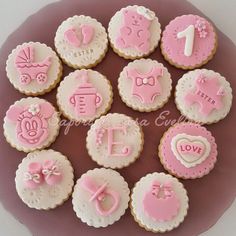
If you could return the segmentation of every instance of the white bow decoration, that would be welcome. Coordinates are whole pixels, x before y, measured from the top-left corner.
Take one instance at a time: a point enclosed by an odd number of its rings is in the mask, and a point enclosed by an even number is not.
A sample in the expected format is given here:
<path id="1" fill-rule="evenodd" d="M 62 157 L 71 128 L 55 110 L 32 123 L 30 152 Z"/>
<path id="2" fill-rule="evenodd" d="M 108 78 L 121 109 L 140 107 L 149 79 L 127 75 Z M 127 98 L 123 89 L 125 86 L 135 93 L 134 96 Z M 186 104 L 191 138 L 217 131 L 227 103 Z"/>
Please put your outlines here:
<path id="1" fill-rule="evenodd" d="M 26 181 L 30 181 L 31 180 L 38 184 L 39 182 L 40 184 L 40 175 L 38 174 L 32 174 L 28 172 L 27 172 L 25 173 L 24 174 L 24 180 Z"/>
<path id="2" fill-rule="evenodd" d="M 51 167 L 53 168 L 48 169 L 44 169 L 42 170 L 42 174 L 46 176 L 45 177 L 46 179 L 50 177 L 51 175 L 55 175 L 58 176 L 62 174 L 60 173 L 57 166 L 55 165 L 53 166 Z"/>
<path id="3" fill-rule="evenodd" d="M 150 10 L 145 7 L 141 6 L 137 7 L 137 13 L 143 16 L 147 19 L 151 21 L 155 18 L 155 14 L 154 12 Z"/>

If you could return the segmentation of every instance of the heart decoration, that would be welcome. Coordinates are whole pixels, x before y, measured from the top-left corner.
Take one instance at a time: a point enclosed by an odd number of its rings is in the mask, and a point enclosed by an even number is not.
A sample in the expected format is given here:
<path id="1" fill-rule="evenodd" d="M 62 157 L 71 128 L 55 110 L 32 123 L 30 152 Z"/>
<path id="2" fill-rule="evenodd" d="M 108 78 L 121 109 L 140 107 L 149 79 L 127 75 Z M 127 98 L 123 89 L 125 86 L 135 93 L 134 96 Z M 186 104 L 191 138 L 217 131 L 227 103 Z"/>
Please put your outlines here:
<path id="1" fill-rule="evenodd" d="M 201 136 L 194 136 L 183 133 L 177 135 L 172 139 L 171 144 L 171 149 L 175 156 L 185 167 L 190 168 L 200 164 L 209 156 L 211 149 L 210 143 L 209 143 L 207 139 Z"/>

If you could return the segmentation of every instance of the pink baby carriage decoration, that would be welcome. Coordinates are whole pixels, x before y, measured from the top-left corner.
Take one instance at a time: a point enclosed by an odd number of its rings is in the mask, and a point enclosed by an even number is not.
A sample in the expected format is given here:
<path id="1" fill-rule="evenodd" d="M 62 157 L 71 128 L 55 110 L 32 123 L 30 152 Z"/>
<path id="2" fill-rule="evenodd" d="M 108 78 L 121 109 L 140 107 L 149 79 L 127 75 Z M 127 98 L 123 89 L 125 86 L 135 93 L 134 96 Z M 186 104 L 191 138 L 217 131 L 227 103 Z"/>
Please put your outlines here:
<path id="1" fill-rule="evenodd" d="M 20 50 L 20 51 L 17 56 L 15 62 L 16 67 L 20 75 L 19 79 L 21 83 L 25 85 L 29 84 L 32 80 L 36 79 L 38 84 L 42 84 L 46 82 L 48 78 L 47 73 L 51 64 L 51 57 L 48 57 L 41 62 L 34 62 L 34 49 L 32 46 L 28 46 Z"/>

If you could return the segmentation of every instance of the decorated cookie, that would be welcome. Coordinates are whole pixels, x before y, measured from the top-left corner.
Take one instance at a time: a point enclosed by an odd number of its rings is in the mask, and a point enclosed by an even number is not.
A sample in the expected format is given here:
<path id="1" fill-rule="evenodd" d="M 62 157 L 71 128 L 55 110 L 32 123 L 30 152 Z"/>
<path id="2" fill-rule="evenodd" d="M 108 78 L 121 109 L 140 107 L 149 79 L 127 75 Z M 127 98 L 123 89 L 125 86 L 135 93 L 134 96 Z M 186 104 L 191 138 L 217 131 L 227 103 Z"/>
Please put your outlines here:
<path id="1" fill-rule="evenodd" d="M 55 46 L 58 53 L 62 59 L 67 65 L 76 69 L 81 68 L 90 68 L 98 64 L 102 60 L 105 55 L 108 48 L 108 43 L 107 34 L 105 29 L 100 22 L 95 19 L 88 16 L 81 15 L 71 17 L 62 22 L 58 29 L 56 33 L 55 40 Z"/>
<path id="2" fill-rule="evenodd" d="M 6 64 L 6 68 L 7 76 L 12 85 L 18 90 L 22 93 L 33 96 L 41 95 L 52 90 L 57 84 L 60 80 L 62 73 L 62 66 L 60 61 L 56 53 L 49 47 L 44 44 L 37 42 L 28 42 L 30 43 L 25 43 L 16 47 L 9 56 Z"/>
<path id="3" fill-rule="evenodd" d="M 127 105 L 135 110 L 143 111 L 148 112 L 156 110 L 161 107 L 167 102 L 169 98 L 171 93 L 172 83 L 171 77 L 168 71 L 162 64 L 150 59 L 140 59 L 129 63 L 123 70 L 120 74 L 118 81 L 118 86 L 120 95 L 122 99 Z"/>
<path id="4" fill-rule="evenodd" d="M 6 139 L 10 144 L 13 147 L 20 151 L 29 152 L 33 151 L 37 149 L 42 149 L 49 146 L 56 138 L 59 132 L 59 122 L 60 120 L 57 112 L 53 106 L 50 103 L 43 99 L 29 97 L 27 98 L 23 98 L 12 105 L 10 107 L 6 113 L 3 126 Z"/>
<path id="5" fill-rule="evenodd" d="M 89 225 L 97 228 L 102 227 L 106 227 L 118 221 L 128 207 L 129 197 L 130 191 L 128 185 L 124 179 L 119 173 L 115 171 L 110 169 L 100 168 L 95 169 L 91 170 L 84 174 L 78 179 L 73 191 L 72 200 L 73 208 L 78 218 L 83 222 Z"/>
<path id="6" fill-rule="evenodd" d="M 164 30 L 163 35 L 161 41 L 161 49 L 162 53 L 167 61 L 171 64 L 179 68 L 186 69 L 192 69 L 200 67 L 208 62 L 212 58 L 216 51 L 217 47 L 217 37 L 216 33 L 212 24 L 205 19 L 199 16 L 195 15 L 184 15 L 176 18 L 169 23 Z"/>
<path id="7" fill-rule="evenodd" d="M 82 69 L 83 70 L 78 70 L 71 73 L 62 81 L 58 89 L 57 95 L 57 99 L 58 105 L 63 114 L 69 119 L 81 122 L 91 121 L 99 117 L 107 112 L 110 108 L 113 100 L 113 96 L 112 89 L 110 82 L 105 78 L 105 76 L 96 71 L 92 70 L 88 70 Z"/>
<path id="8" fill-rule="evenodd" d="M 205 124 L 215 123 L 224 118 L 229 113 L 232 103 L 232 90 L 229 83 L 225 78 L 218 73 L 210 70 L 204 69 L 198 69 L 184 74 L 182 78 L 178 80 L 178 83 L 176 87 L 175 102 L 182 115 L 186 116 L 189 120 Z"/>
<path id="9" fill-rule="evenodd" d="M 160 41 L 161 29 L 160 24 L 154 12 L 148 9 L 143 6 L 133 6 L 128 6 L 125 8 L 123 8 L 114 14 L 109 23 L 108 32 L 109 39 L 112 47 L 117 54 L 127 59 L 135 59 L 150 55 L 158 45 L 159 39 Z"/>
<path id="10" fill-rule="evenodd" d="M 141 129 L 137 123 L 131 118 L 123 114 L 114 113 L 110 113 L 109 115 L 103 116 L 95 121 L 88 132 L 86 141 L 87 145 L 88 152 L 92 159 L 100 165 L 105 167 L 116 168 L 122 168 L 127 166 L 136 160 L 139 156 L 143 148 L 143 133 Z"/>
<path id="11" fill-rule="evenodd" d="M 175 178 L 169 175 L 162 173 L 156 173 L 149 174 L 141 178 L 135 185 L 132 192 L 131 197 L 131 212 L 134 217 L 135 221 L 137 221 L 139 225 L 149 231 L 156 232 L 164 232 L 169 231 L 179 226 L 179 224 L 183 222 L 188 210 L 188 198 L 187 193 L 183 185 Z"/>
<path id="12" fill-rule="evenodd" d="M 31 208 L 46 210 L 54 208 L 60 205 L 65 201 L 66 201 L 71 194 L 74 183 L 73 178 L 74 178 L 73 171 L 71 164 L 65 156 L 60 153 L 53 150 L 43 150 L 41 151 L 37 151 L 30 153 L 23 159 L 16 172 L 15 182 L 16 184 L 16 189 L 19 196 L 26 205 Z"/>
<path id="13" fill-rule="evenodd" d="M 204 127 L 198 124 L 192 123 L 179 123 L 172 127 L 167 130 L 163 136 L 159 145 L 159 155 L 161 162 L 166 170 L 167 170 L 172 174 L 180 178 L 189 179 L 193 179 L 202 177 L 210 172 L 213 168 L 217 160 L 217 146 L 214 138 L 210 132 Z"/>

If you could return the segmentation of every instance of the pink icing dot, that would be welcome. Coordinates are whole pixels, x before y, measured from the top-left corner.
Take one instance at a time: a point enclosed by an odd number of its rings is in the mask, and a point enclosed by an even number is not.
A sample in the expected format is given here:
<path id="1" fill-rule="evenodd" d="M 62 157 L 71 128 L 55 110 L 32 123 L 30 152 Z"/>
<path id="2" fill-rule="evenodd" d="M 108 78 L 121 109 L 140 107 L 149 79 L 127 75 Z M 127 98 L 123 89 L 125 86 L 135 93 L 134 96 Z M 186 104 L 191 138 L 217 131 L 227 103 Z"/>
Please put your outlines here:
<path id="1" fill-rule="evenodd" d="M 185 15 L 178 17 L 171 21 L 166 27 L 163 33 L 162 42 L 162 49 L 169 59 L 175 63 L 182 66 L 196 66 L 203 63 L 212 54 L 215 47 L 216 40 L 216 36 L 213 27 L 209 22 L 202 18 L 196 15 Z M 185 38 L 178 39 L 177 36 L 178 33 L 186 29 L 190 24 L 195 26 L 198 21 L 205 21 L 205 26 L 204 33 L 199 34 L 198 30 L 195 28 L 195 35 L 194 40 L 193 51 L 191 56 L 185 56 L 184 54 L 185 42 Z"/>
<path id="2" fill-rule="evenodd" d="M 188 179 L 195 178 L 199 178 L 209 173 L 209 171 L 213 168 L 215 163 L 217 159 L 217 146 L 214 138 L 208 130 L 204 127 L 198 124 L 188 123 L 180 123 L 175 126 L 170 128 L 166 133 L 162 140 L 162 145 L 158 148 L 162 159 L 162 162 L 167 169 L 174 174 L 180 177 Z M 185 167 L 175 156 L 171 149 L 171 142 L 173 137 L 181 133 L 185 133 L 189 135 L 196 136 L 201 136 L 206 138 L 210 144 L 211 150 L 209 156 L 201 163 L 193 167 L 189 168 Z"/>

